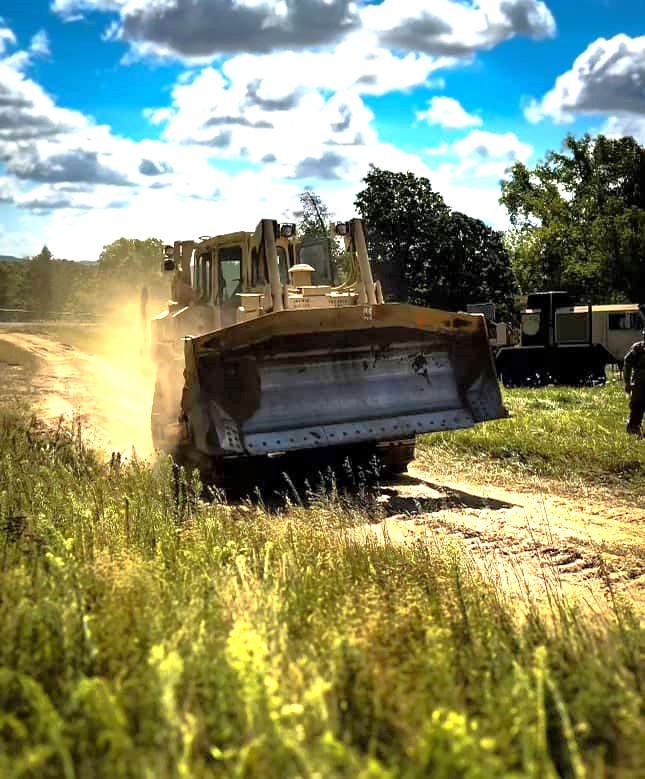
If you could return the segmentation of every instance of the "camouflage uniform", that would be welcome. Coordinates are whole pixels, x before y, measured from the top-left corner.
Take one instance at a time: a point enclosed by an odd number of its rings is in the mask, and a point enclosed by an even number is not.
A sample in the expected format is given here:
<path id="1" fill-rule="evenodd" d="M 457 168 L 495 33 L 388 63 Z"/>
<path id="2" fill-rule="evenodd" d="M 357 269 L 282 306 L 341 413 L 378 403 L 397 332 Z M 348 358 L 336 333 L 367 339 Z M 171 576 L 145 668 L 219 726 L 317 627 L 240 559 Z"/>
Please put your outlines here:
<path id="1" fill-rule="evenodd" d="M 641 425 L 645 411 L 645 329 L 642 340 L 633 344 L 624 359 L 624 368 L 625 390 L 630 396 L 630 415 L 626 432 L 638 435 L 642 434 Z"/>

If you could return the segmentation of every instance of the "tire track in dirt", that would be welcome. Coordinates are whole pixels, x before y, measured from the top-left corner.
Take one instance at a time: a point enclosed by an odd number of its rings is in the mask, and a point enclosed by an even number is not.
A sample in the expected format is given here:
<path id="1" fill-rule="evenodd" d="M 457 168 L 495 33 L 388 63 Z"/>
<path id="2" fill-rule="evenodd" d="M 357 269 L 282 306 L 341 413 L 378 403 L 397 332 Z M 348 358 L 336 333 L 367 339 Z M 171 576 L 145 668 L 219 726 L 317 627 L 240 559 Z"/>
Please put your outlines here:
<path id="1" fill-rule="evenodd" d="M 632 604 L 641 619 L 645 618 L 645 510 L 625 503 L 618 504 L 596 495 L 588 502 L 538 490 L 511 491 L 486 484 L 436 482 L 430 474 L 411 465 L 408 474 L 384 486 L 378 499 L 386 518 L 358 530 L 360 535 L 372 534 L 395 543 L 410 544 L 422 540 L 432 544 L 452 540 L 471 553 L 485 575 L 492 578 L 512 594 L 522 594 L 545 605 L 555 594 L 569 595 L 598 613 L 606 612 L 616 598 Z"/>

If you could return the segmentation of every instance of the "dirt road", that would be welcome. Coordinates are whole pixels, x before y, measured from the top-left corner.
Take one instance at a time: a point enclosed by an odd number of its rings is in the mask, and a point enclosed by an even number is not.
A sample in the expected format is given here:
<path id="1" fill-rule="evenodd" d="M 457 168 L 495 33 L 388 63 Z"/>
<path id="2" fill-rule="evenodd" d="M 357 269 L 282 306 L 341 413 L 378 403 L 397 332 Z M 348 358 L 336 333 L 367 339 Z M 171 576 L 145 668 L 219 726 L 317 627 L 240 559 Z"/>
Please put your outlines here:
<path id="1" fill-rule="evenodd" d="M 0 335 L 0 403 L 9 399 L 25 401 L 47 420 L 62 418 L 80 421 L 86 442 L 106 452 L 118 451 L 130 456 L 134 450 L 140 458 L 152 455 L 150 427 L 150 405 L 154 383 L 153 373 L 131 342 L 124 341 L 120 348 L 111 348 L 109 357 L 90 354 L 47 336 L 30 332 L 2 331 Z"/>
<path id="2" fill-rule="evenodd" d="M 572 593 L 595 612 L 604 613 L 615 596 L 632 602 L 641 616 L 645 616 L 645 511 L 626 502 L 618 502 L 605 493 L 582 487 L 578 496 L 558 491 L 557 484 L 520 483 L 512 490 L 470 480 L 455 467 L 454 480 L 438 479 L 431 473 L 412 467 L 408 475 L 382 487 L 376 499 L 381 504 L 380 519 L 355 531 L 400 543 L 413 543 L 423 537 L 433 541 L 451 538 L 474 553 L 473 559 L 491 576 L 513 591 L 523 592 L 546 603 L 548 590 Z M 131 343 L 118 344 L 109 357 L 92 355 L 43 334 L 0 331 L 0 403 L 21 398 L 47 418 L 80 416 L 87 440 L 108 454 L 113 451 L 147 457 L 152 454 L 149 426 L 153 376 Z"/>

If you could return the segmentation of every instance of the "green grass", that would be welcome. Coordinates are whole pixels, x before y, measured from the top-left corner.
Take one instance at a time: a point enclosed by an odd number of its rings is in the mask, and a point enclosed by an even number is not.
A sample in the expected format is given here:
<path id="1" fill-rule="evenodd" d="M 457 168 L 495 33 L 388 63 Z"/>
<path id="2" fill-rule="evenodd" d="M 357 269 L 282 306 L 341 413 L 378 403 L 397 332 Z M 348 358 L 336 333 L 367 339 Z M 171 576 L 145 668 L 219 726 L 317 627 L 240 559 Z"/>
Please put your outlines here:
<path id="1" fill-rule="evenodd" d="M 613 492 L 645 505 L 645 442 L 625 433 L 628 411 L 628 399 L 618 378 L 612 377 L 605 387 L 576 389 L 562 387 L 504 390 L 504 401 L 512 417 L 508 419 L 483 424 L 469 430 L 425 436 L 418 449 L 420 459 L 427 467 L 444 471 L 456 465 L 462 470 L 486 479 L 500 479 L 510 483 L 516 478 L 539 477 L 610 488 Z"/>
<path id="2" fill-rule="evenodd" d="M 366 521 L 361 510 L 321 499 L 313 508 L 293 507 L 276 516 L 252 505 L 238 507 L 197 501 L 198 485 L 185 484 L 177 501 L 169 464 L 103 462 L 83 447 L 79 431 L 45 431 L 5 413 L 0 422 L 0 777 L 51 777 L 431 777 L 487 779 L 494 777 L 636 777 L 644 760 L 642 632 L 630 610 L 619 602 L 606 618 L 586 616 L 552 590 L 551 611 L 545 614 L 529 597 L 512 599 L 453 546 L 425 541 L 406 547 L 357 538 L 351 528 Z"/>

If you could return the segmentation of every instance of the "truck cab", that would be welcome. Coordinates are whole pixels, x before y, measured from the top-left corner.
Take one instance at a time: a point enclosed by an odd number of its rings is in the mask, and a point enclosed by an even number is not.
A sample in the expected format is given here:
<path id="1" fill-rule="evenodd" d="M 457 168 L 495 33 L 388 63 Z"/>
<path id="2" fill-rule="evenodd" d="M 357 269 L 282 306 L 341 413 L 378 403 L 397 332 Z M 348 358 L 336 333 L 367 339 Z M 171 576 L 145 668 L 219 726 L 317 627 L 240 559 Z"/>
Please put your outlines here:
<path id="1" fill-rule="evenodd" d="M 521 312 L 520 343 L 516 347 L 498 349 L 496 353 L 496 366 L 505 386 L 533 386 L 547 384 L 603 384 L 606 379 L 606 366 L 612 364 L 622 367 L 622 362 L 629 347 L 637 340 L 645 324 L 644 306 L 634 303 L 591 305 L 576 305 L 570 294 L 564 290 L 529 294 L 526 308 Z"/>

